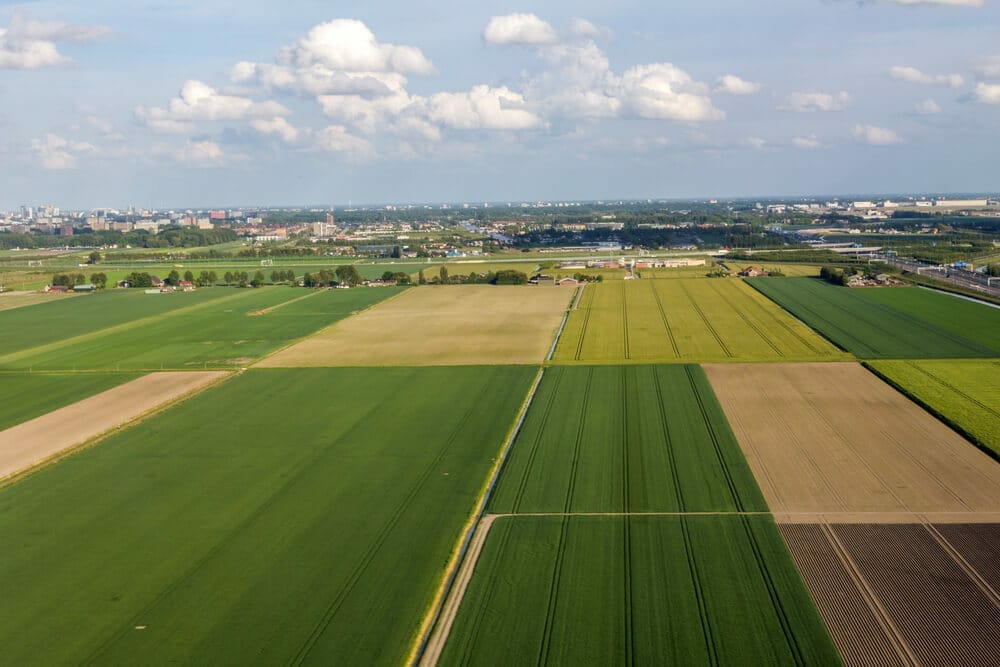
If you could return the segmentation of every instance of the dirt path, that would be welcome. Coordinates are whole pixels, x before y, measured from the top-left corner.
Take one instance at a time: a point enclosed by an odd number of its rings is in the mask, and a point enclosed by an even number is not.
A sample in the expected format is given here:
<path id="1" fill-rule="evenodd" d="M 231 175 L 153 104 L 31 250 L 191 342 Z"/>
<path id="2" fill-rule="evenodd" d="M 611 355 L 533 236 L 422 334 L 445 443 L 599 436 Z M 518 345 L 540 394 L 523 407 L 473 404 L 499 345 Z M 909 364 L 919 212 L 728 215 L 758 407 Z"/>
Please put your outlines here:
<path id="1" fill-rule="evenodd" d="M 228 374 L 225 372 L 159 372 L 150 374 L 0 432 L 0 483 L 64 453 L 115 428 L 134 420 L 167 403 L 202 388 Z"/>

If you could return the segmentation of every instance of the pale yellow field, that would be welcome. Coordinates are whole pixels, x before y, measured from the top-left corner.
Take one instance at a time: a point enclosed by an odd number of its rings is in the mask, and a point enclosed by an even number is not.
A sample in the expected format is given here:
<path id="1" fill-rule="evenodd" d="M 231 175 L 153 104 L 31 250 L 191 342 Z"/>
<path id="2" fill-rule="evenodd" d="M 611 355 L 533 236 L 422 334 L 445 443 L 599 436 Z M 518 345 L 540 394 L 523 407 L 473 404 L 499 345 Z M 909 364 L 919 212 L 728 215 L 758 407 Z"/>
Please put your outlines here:
<path id="1" fill-rule="evenodd" d="M 260 362 L 259 367 L 360 366 L 498 364 L 539 363 L 545 359 L 574 291 L 567 287 L 466 285 L 462 286 L 426 286 L 408 290 L 398 297 L 344 320 L 317 334 Z"/>
<path id="2" fill-rule="evenodd" d="M 0 311 L 51 301 L 78 296 L 78 294 L 50 294 L 34 291 L 20 291 L 18 292 L 8 292 L 0 293 Z"/>

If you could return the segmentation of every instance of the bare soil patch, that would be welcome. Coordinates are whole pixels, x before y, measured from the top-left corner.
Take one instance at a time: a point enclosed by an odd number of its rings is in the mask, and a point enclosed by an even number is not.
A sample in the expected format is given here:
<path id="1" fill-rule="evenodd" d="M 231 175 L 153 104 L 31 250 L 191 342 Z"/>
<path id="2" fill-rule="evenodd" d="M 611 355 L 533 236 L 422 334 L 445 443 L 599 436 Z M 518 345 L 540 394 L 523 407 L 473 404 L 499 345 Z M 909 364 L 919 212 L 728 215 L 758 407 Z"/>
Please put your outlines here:
<path id="1" fill-rule="evenodd" d="M 0 432 L 0 480 L 11 477 L 84 443 L 112 429 L 139 417 L 165 403 L 203 387 L 224 376 L 225 372 L 157 372 L 145 376 Z"/>
<path id="2" fill-rule="evenodd" d="M 541 363 L 544 359 L 574 291 L 559 288 L 471 285 L 461 286 L 422 287 L 408 290 L 399 296 L 339 322 L 328 329 L 264 360 L 259 366 L 266 367 L 433 365 Z"/>
<path id="3" fill-rule="evenodd" d="M 796 512 L 833 515 L 841 513 L 955 513 L 972 522 L 978 513 L 996 513 L 1000 508 L 1000 466 L 928 413 L 856 363 L 706 365 L 705 369 L 769 505 L 779 521 Z"/>

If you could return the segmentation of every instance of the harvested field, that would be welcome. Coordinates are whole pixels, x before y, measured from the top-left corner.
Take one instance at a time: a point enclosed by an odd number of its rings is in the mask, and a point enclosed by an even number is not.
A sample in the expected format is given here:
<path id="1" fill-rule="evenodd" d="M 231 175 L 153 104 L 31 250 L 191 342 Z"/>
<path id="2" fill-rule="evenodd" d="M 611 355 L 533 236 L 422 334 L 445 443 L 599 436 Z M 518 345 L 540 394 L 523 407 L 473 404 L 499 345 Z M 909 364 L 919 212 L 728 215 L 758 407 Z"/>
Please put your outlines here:
<path id="1" fill-rule="evenodd" d="M 0 549 L 0 641 L 8 664 L 401 664 L 437 589 L 447 561 L 536 371 L 525 367 L 248 370 L 189 400 L 0 491 L 0 534 L 11 548 Z"/>
<path id="2" fill-rule="evenodd" d="M 0 311 L 8 310 L 36 304 L 67 299 L 80 296 L 79 294 L 51 294 L 35 291 L 20 291 L 16 292 L 0 292 Z"/>
<path id="3" fill-rule="evenodd" d="M 344 321 L 263 361 L 260 367 L 373 366 L 411 365 L 520 364 L 539 363 L 545 359 L 573 293 L 571 289 L 510 286 L 470 285 L 413 288 L 394 299 Z"/>
<path id="4" fill-rule="evenodd" d="M 843 658 L 846 665 L 896 664 L 953 665 L 993 665 L 1000 654 L 1000 599 L 993 584 L 1000 575 L 995 542 L 1000 527 L 993 525 L 848 524 L 850 525 L 781 525 L 781 531 Z"/>
<path id="5" fill-rule="evenodd" d="M 1000 360 L 922 360 L 918 361 L 889 361 L 867 362 L 873 369 L 907 394 L 968 436 L 975 442 L 993 452 L 996 458 L 1000 458 Z"/>
<path id="6" fill-rule="evenodd" d="M 538 664 L 595 665 L 716 664 L 838 664 L 837 654 L 770 517 L 713 517 L 591 516 L 545 517 L 507 516 L 495 520 L 439 664 L 508 665 Z"/>
<path id="7" fill-rule="evenodd" d="M 1000 310 L 929 290 L 910 287 L 854 289 L 830 285 L 818 279 L 792 278 L 777 280 L 757 278 L 745 281 L 842 348 L 864 359 L 979 358 L 1000 356 Z"/>
<path id="8" fill-rule="evenodd" d="M 579 308 L 571 312 L 554 357 L 557 362 L 633 362 L 680 361 L 834 360 L 849 358 L 739 280 L 679 279 L 605 282 L 586 286 Z"/>
<path id="9" fill-rule="evenodd" d="M 664 365 L 660 366 L 559 366 L 547 369 L 504 468 L 489 510 L 497 513 L 590 512 L 767 511 L 763 499 L 702 370 L 698 366 Z"/>
<path id="10" fill-rule="evenodd" d="M 138 378 L 137 374 L 122 373 L 74 374 L 46 373 L 47 374 L 5 373 L 0 375 L 0 432 L 19 423 L 29 420 L 129 381 Z"/>
<path id="11" fill-rule="evenodd" d="M 138 417 L 161 405 L 202 387 L 225 375 L 220 372 L 168 372 L 153 373 L 12 427 L 0 432 L 0 479 L 10 477 Z"/>
<path id="12" fill-rule="evenodd" d="M 796 513 L 826 513 L 952 513 L 954 521 L 981 512 L 1000 511 L 1000 466 L 939 421 L 856 363 L 828 364 L 722 364 L 705 366 L 708 376 L 767 501 L 779 521 L 793 520 Z"/>

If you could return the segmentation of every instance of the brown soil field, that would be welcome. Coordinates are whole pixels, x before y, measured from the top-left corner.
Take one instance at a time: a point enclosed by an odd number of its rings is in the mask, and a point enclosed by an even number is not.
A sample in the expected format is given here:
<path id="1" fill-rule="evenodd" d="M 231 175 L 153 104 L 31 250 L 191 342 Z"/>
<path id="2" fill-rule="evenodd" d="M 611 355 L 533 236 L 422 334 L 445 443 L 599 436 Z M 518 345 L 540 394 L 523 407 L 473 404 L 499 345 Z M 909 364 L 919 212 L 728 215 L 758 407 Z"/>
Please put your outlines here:
<path id="1" fill-rule="evenodd" d="M 409 365 L 512 364 L 541 363 L 545 358 L 575 290 L 562 288 L 476 285 L 461 286 L 424 286 L 408 290 L 399 296 L 337 323 L 327 329 L 260 362 L 259 367 L 367 366 Z"/>
<path id="2" fill-rule="evenodd" d="M 1000 465 L 898 392 L 856 363 L 705 365 L 705 369 L 767 501 L 778 522 L 813 520 L 834 520 L 839 513 L 849 514 L 856 523 L 864 513 L 925 514 L 932 520 L 978 522 L 995 520 L 1000 508 Z M 896 522 L 905 517 L 897 516 L 888 519 Z"/>
<path id="3" fill-rule="evenodd" d="M 145 414 L 167 402 L 204 387 L 228 373 L 222 372 L 158 372 L 150 374 L 0 432 L 0 480 L 12 477 Z"/>
<path id="4" fill-rule="evenodd" d="M 997 525 L 977 524 L 936 526 L 916 524 L 866 524 L 804 525 L 785 524 L 779 527 L 847 666 L 879 664 L 970 665 L 994 665 L 1000 652 L 1000 599 L 991 584 L 1000 572 L 1000 561 L 988 554 L 996 549 Z M 951 541 L 948 534 L 959 534 L 964 537 Z"/>

